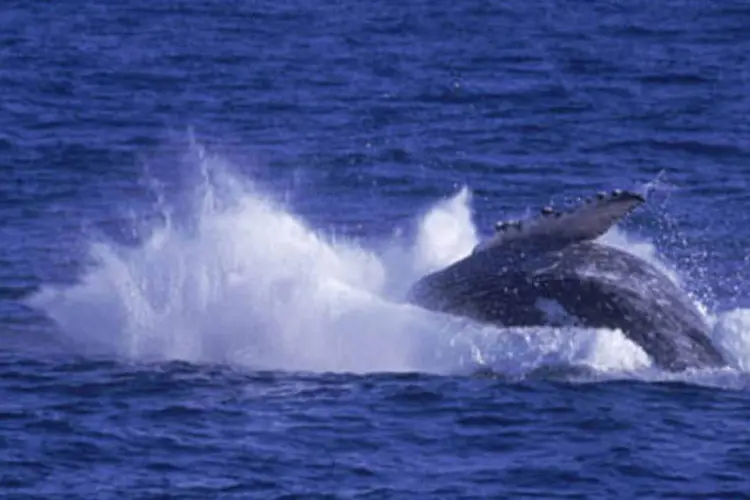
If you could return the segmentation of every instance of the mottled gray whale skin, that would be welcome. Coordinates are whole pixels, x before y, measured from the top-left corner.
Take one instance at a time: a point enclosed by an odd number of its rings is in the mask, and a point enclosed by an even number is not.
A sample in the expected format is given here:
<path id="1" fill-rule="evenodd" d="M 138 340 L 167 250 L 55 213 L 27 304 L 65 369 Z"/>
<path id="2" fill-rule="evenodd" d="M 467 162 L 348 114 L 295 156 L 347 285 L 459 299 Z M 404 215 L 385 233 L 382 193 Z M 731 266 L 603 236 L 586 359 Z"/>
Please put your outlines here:
<path id="1" fill-rule="evenodd" d="M 556 325 L 544 304 L 557 303 L 582 326 L 617 328 L 646 352 L 657 366 L 670 371 L 698 368 L 724 366 L 727 362 L 709 339 L 709 327 L 690 299 L 676 284 L 653 265 L 629 253 L 594 241 L 622 218 L 645 201 L 641 195 L 629 192 L 614 191 L 610 194 L 599 193 L 596 199 L 563 214 L 546 207 L 539 215 L 528 220 L 498 223 L 495 237 L 474 249 L 472 254 L 453 264 L 418 280 L 409 291 L 408 301 L 426 309 L 470 318 L 482 322 L 504 326 Z"/>

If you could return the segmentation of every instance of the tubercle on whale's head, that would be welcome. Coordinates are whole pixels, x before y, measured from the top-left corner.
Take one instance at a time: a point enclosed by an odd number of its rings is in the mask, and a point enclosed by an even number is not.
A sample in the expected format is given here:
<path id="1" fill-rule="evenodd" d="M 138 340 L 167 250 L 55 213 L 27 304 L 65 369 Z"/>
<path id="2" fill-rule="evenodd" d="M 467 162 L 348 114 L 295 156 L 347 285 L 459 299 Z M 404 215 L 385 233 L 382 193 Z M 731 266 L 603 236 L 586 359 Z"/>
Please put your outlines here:
<path id="1" fill-rule="evenodd" d="M 618 189 L 614 189 L 609 197 L 610 200 L 630 201 L 634 201 L 640 203 L 646 202 L 646 198 L 641 194 L 634 191 L 623 191 Z M 608 198 L 605 192 L 603 197 L 599 198 L 605 200 Z"/>
<path id="2" fill-rule="evenodd" d="M 603 196 L 599 193 L 597 199 L 583 206 L 574 209 L 570 212 L 574 214 L 578 211 L 584 211 L 588 208 L 589 211 L 596 212 L 603 214 L 608 214 L 612 220 L 610 226 L 618 221 L 623 217 L 642 204 L 646 202 L 646 198 L 642 194 L 632 191 L 624 191 L 615 189 L 610 193 Z"/>
<path id="3" fill-rule="evenodd" d="M 475 251 L 496 246 L 506 242 L 527 240 L 532 243 L 537 240 L 569 242 L 592 240 L 602 235 L 629 213 L 646 201 L 644 196 L 635 192 L 616 189 L 608 193 L 600 192 L 593 198 L 567 211 L 557 211 L 546 205 L 538 215 L 522 221 L 501 221 L 495 224 L 496 235 L 489 241 L 478 246 Z"/>
<path id="4" fill-rule="evenodd" d="M 630 191 L 614 190 L 611 193 L 599 192 L 594 199 L 587 199 L 580 205 L 567 211 L 558 211 L 550 206 L 546 206 L 542 208 L 539 215 L 532 217 L 525 221 L 519 220 L 510 220 L 498 221 L 495 225 L 495 229 L 499 231 L 522 228 L 525 222 L 531 223 L 537 220 L 566 217 L 580 213 L 602 214 L 606 213 L 615 216 L 620 213 L 623 216 L 638 206 L 646 201 L 645 197 L 638 193 Z"/>

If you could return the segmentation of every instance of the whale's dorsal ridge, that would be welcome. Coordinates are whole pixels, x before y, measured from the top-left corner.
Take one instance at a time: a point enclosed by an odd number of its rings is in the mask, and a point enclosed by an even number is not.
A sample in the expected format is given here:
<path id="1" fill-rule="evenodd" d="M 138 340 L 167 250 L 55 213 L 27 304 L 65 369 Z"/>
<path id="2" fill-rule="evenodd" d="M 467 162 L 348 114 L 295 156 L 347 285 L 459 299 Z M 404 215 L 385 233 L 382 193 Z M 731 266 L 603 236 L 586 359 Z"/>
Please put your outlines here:
<path id="1" fill-rule="evenodd" d="M 556 211 L 550 207 L 544 207 L 538 215 L 524 220 L 500 221 L 495 226 L 496 233 L 491 239 L 477 246 L 473 252 L 481 251 L 510 243 L 525 243 L 530 244 L 541 243 L 568 244 L 593 240 L 607 232 L 615 224 L 645 201 L 642 195 L 629 191 L 614 190 L 610 193 L 599 192 L 596 197 L 568 211 L 562 212 Z"/>

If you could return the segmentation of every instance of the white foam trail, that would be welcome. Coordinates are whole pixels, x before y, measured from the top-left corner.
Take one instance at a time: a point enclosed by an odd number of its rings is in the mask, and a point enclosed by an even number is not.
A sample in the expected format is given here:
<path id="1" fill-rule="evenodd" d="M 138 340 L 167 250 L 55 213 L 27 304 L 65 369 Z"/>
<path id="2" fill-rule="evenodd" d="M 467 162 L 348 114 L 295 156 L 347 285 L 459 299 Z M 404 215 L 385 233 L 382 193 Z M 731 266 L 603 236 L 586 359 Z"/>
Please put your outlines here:
<path id="1" fill-rule="evenodd" d="M 651 362 L 643 350 L 624 336 L 619 330 L 591 329 L 576 327 L 532 327 L 499 329 L 484 325 L 472 331 L 465 331 L 455 335 L 450 344 L 455 350 L 454 354 L 461 352 L 464 359 L 470 359 L 474 364 L 488 367 L 506 374 L 519 376 L 546 366 L 563 366 L 567 365 L 588 366 L 601 372 L 623 371 L 630 372 L 651 366 Z"/>
<path id="2" fill-rule="evenodd" d="M 466 187 L 450 199 L 439 203 L 420 219 L 415 242 L 406 249 L 392 245 L 381 252 L 372 251 L 353 241 L 334 240 L 312 230 L 304 221 L 226 171 L 222 161 L 197 150 L 201 175 L 186 224 L 175 223 L 165 206 L 166 222 L 134 249 L 108 242 L 91 245 L 96 265 L 85 272 L 76 286 L 45 286 L 29 302 L 47 313 L 78 349 L 105 353 L 140 361 L 184 360 L 194 362 L 223 362 L 256 368 L 323 371 L 419 371 L 443 373 L 472 370 L 479 364 L 507 373 L 523 373 L 547 364 L 584 364 L 602 371 L 634 371 L 650 365 L 644 352 L 618 331 L 575 328 L 498 329 L 400 304 L 392 289 L 403 289 L 417 276 L 466 256 L 477 243 L 477 232 L 471 220 L 470 193 Z M 725 346 L 748 353 L 739 364 L 744 368 L 750 364 L 750 339 L 738 347 L 731 344 L 746 337 L 731 332 Z M 620 240 L 619 244 L 653 262 L 654 249 Z M 748 331 L 746 314 L 737 328 L 726 318 L 727 332 Z"/>

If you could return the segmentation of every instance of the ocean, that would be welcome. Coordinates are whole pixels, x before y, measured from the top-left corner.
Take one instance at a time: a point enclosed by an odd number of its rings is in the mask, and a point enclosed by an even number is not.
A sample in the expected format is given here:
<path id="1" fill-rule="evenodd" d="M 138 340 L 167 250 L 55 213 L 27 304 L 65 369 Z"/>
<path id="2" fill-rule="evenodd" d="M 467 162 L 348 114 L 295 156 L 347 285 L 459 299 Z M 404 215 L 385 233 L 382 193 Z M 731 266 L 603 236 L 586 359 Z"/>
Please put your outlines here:
<path id="1" fill-rule="evenodd" d="M 43 2 L 8 1 L 0 14 L 0 485 L 1 498 L 202 499 L 749 498 L 750 438 L 743 437 L 750 414 L 750 163 L 750 4 L 734 0 L 433 2 L 144 0 Z M 408 286 L 421 276 L 461 258 L 492 233 L 494 223 L 614 189 L 648 190 L 648 202 L 602 238 L 666 270 L 711 323 L 713 341 L 730 361 L 726 368 L 666 373 L 619 330 L 572 327 L 499 328 L 416 308 L 403 299 Z"/>

